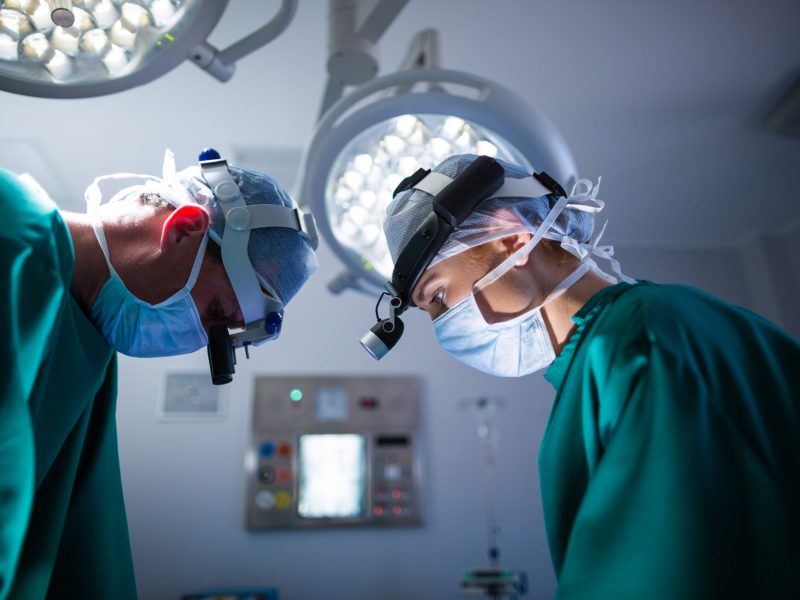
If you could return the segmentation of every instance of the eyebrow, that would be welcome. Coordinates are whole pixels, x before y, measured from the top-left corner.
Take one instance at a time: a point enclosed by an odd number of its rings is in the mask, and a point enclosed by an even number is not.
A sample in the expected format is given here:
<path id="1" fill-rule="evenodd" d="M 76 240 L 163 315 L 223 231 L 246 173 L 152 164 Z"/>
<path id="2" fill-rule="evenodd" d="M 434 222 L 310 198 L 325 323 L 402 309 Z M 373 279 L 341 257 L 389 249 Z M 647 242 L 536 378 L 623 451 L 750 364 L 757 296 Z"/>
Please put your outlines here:
<path id="1" fill-rule="evenodd" d="M 425 298 L 423 293 L 425 289 L 434 278 L 435 278 L 436 274 L 429 271 L 426 271 L 418 281 L 412 293 L 412 299 L 415 304 L 419 304 L 415 301 L 420 298 Z"/>

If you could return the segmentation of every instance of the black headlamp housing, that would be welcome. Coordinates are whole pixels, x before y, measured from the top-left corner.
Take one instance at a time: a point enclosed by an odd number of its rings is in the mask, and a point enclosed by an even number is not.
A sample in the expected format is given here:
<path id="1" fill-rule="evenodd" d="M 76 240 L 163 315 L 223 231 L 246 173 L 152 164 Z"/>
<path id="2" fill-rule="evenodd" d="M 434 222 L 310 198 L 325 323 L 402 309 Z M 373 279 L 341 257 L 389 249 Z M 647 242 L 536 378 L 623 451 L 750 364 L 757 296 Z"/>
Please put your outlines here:
<path id="1" fill-rule="evenodd" d="M 451 233 L 469 216 L 482 201 L 489 197 L 500 188 L 504 180 L 505 171 L 501 165 L 491 157 L 481 156 L 474 161 L 456 178 L 434 197 L 432 209 L 414 233 L 396 261 L 391 280 L 385 284 L 386 290 L 391 297 L 389 318 L 380 320 L 361 338 L 361 344 L 375 358 L 379 360 L 394 347 L 403 333 L 404 325 L 399 316 L 413 305 L 412 293 L 419 279 Z M 396 189 L 393 196 L 412 189 L 429 174 L 431 170 L 419 169 L 416 173 L 404 179 Z"/>

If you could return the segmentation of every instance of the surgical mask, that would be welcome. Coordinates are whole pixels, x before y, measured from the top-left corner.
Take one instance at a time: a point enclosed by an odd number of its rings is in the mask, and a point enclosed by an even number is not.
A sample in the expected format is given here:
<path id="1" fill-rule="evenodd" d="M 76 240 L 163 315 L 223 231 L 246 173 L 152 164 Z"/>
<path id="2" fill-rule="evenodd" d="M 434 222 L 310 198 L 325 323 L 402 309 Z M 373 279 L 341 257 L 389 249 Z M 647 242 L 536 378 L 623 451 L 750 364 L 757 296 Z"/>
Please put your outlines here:
<path id="1" fill-rule="evenodd" d="M 597 252 L 596 246 L 599 236 L 591 246 L 591 252 L 580 248 L 575 249 L 566 242 L 575 241 L 562 236 L 562 247 L 576 254 L 582 265 L 567 277 L 537 306 L 521 315 L 504 322 L 488 324 L 481 312 L 474 294 L 493 283 L 532 252 L 538 243 L 545 237 L 552 238 L 548 233 L 559 215 L 575 198 L 575 188 L 569 197 L 561 197 L 533 233 L 530 240 L 475 284 L 469 296 L 435 319 L 433 324 L 437 339 L 442 348 L 455 358 L 471 367 L 493 375 L 505 377 L 519 377 L 544 369 L 552 363 L 556 356 L 551 339 L 542 315 L 542 308 L 565 292 L 591 269 L 597 267 L 589 255 Z"/>
<path id="2" fill-rule="evenodd" d="M 591 266 L 588 262 L 583 264 L 560 283 L 538 306 L 512 319 L 497 323 L 487 323 L 476 301 L 475 294 L 494 280 L 491 273 L 479 281 L 468 296 L 433 321 L 436 337 L 442 348 L 456 359 L 471 367 L 489 374 L 502 377 L 520 377 L 544 369 L 552 363 L 556 356 L 542 313 L 542 308 L 560 296 L 590 270 Z"/>
<path id="3" fill-rule="evenodd" d="M 189 277 L 183 288 L 169 298 L 157 304 L 150 304 L 136 297 L 128 290 L 111 264 L 107 242 L 99 216 L 95 214 L 93 220 L 94 230 L 108 266 L 110 277 L 100 290 L 91 310 L 92 320 L 100 329 L 110 346 L 124 354 L 136 357 L 159 357 L 191 353 L 207 345 L 208 339 L 195 303 L 190 293 L 196 282 L 202 263 L 208 239 L 207 233 L 202 239 Z"/>

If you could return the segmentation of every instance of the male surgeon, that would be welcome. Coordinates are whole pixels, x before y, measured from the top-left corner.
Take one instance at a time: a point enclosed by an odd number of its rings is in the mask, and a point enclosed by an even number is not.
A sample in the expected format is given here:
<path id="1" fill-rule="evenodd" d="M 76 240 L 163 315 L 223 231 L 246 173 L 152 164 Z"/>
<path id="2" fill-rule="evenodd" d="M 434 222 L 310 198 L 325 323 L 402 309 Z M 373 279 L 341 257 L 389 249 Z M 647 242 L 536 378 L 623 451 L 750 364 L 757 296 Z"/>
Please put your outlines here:
<path id="1" fill-rule="evenodd" d="M 226 212 L 198 166 L 176 173 L 171 152 L 166 153 L 163 177 L 144 176 L 144 183 L 125 188 L 103 205 L 100 182 L 130 177 L 127 173 L 99 178 L 87 189 L 88 214 L 60 211 L 33 179 L 0 169 L 0 352 L 3 373 L 0 377 L 0 599 L 75 598 L 129 599 L 136 593 L 120 477 L 115 424 L 117 352 L 142 358 L 191 353 L 207 345 L 209 327 L 241 328 L 246 322 L 217 244 L 224 243 Z M 312 240 L 299 229 L 265 226 L 250 231 L 247 268 L 254 274 L 266 302 L 288 303 L 317 267 Z M 230 166 L 228 172 L 246 206 L 273 205 L 293 212 L 297 208 L 290 196 L 269 176 Z"/>

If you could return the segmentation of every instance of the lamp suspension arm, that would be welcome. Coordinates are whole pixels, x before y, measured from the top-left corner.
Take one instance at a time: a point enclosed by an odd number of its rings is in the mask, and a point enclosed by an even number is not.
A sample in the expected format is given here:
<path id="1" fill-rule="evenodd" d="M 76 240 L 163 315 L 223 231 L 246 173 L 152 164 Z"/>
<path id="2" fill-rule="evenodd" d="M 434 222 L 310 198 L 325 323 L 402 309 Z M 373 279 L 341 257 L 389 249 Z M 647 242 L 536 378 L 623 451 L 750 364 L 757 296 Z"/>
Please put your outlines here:
<path id="1" fill-rule="evenodd" d="M 206 41 L 199 44 L 189 52 L 189 59 L 197 65 L 222 82 L 228 81 L 234 74 L 236 61 L 261 48 L 275 39 L 284 32 L 294 18 L 297 10 L 298 0 L 282 0 L 281 6 L 277 14 L 266 24 L 247 36 L 220 51 Z"/>
<path id="2" fill-rule="evenodd" d="M 406 70 L 430 68 L 439 68 L 441 63 L 441 57 L 440 34 L 438 30 L 430 28 L 417 32 L 413 37 L 409 45 L 407 53 L 398 70 Z"/>
<path id="3" fill-rule="evenodd" d="M 407 53 L 400 66 L 399 71 L 410 71 L 440 67 L 441 57 L 440 35 L 437 29 L 425 29 L 416 33 L 410 43 Z M 416 82 L 411 82 L 393 88 L 390 93 L 394 95 L 400 95 L 410 92 Z M 442 86 L 434 82 L 426 84 L 429 91 L 441 91 Z"/>
<path id="4" fill-rule="evenodd" d="M 329 32 L 327 70 L 329 75 L 320 110 L 319 119 L 343 96 L 346 86 L 362 84 L 374 78 L 378 71 L 378 46 L 379 40 L 409 0 L 329 0 Z"/>

